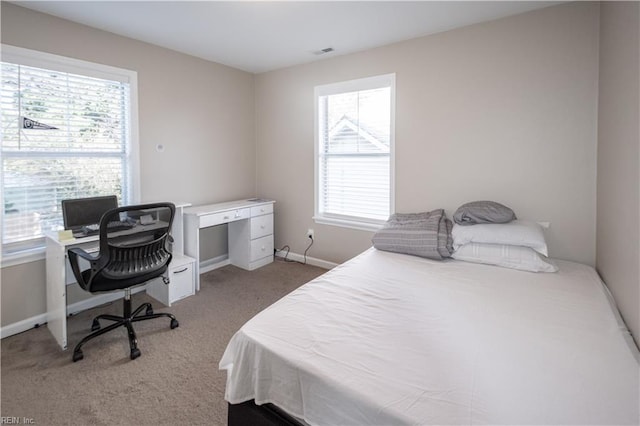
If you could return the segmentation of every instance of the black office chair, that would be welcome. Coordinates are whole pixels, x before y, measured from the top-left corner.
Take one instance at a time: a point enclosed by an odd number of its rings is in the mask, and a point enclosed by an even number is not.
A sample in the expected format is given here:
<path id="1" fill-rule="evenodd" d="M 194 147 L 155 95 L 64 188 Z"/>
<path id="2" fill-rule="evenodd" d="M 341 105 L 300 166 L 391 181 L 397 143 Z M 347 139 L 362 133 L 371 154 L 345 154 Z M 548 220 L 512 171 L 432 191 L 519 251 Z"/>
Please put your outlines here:
<path id="1" fill-rule="evenodd" d="M 137 347 L 137 338 L 131 323 L 165 316 L 171 319 L 170 326 L 172 330 L 179 326 L 177 319 L 170 313 L 154 313 L 150 303 L 144 303 L 132 312 L 131 297 L 131 289 L 161 276 L 168 285 L 165 273 L 172 258 L 170 231 L 175 212 L 175 206 L 171 203 L 156 203 L 122 207 L 110 210 L 101 217 L 99 228 L 99 253 L 95 256 L 79 248 L 73 248 L 68 251 L 69 260 L 76 280 L 81 287 L 88 292 L 95 293 L 124 290 L 123 316 L 107 315 L 100 315 L 94 319 L 91 327 L 92 333 L 81 340 L 76 346 L 73 353 L 73 362 L 83 359 L 82 346 L 90 340 L 121 326 L 127 327 L 132 360 L 140 356 L 140 351 Z M 79 257 L 89 262 L 89 268 L 81 271 Z M 102 329 L 99 320 L 107 320 L 115 322 Z M 135 223 L 135 227 L 123 227 L 123 223 Z M 145 226 L 140 223 L 142 216 Z"/>

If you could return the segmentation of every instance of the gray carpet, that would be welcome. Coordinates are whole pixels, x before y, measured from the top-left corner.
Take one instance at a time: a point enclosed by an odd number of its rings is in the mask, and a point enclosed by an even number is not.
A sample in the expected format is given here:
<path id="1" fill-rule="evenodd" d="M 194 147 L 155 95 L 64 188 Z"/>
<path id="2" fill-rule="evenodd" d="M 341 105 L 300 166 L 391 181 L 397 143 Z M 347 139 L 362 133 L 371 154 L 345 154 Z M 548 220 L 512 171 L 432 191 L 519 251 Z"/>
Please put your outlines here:
<path id="1" fill-rule="evenodd" d="M 89 332 L 92 318 L 101 313 L 121 314 L 122 306 L 120 301 L 80 313 L 68 320 L 69 350 L 62 352 L 45 326 L 1 340 L 1 415 L 31 419 L 35 425 L 156 425 L 161 424 L 226 425 L 227 406 L 223 398 L 226 373 L 218 370 L 218 363 L 231 336 L 251 317 L 297 287 L 323 273 L 323 269 L 306 265 L 277 261 L 258 270 L 249 272 L 232 266 L 227 266 L 202 275 L 200 292 L 167 308 L 142 293 L 133 296 L 134 307 L 147 300 L 153 303 L 155 311 L 174 313 L 181 325 L 173 331 L 169 327 L 169 319 L 164 318 L 134 323 L 142 356 L 131 362 L 125 327 L 110 332 L 88 343 L 83 347 L 84 359 L 74 364 L 71 360 L 73 346 Z"/>

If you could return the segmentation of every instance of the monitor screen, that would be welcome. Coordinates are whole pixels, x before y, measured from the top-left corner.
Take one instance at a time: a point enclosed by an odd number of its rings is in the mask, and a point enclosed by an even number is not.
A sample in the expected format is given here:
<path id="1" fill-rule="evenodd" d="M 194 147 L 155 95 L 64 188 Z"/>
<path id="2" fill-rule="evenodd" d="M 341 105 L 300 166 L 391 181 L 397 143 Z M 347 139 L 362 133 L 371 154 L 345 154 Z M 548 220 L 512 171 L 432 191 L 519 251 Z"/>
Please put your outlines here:
<path id="1" fill-rule="evenodd" d="M 63 214 L 64 228 L 75 230 L 87 225 L 98 224 L 103 214 L 109 210 L 118 207 L 117 197 L 114 195 L 106 196 L 86 198 L 62 200 L 62 210 Z"/>

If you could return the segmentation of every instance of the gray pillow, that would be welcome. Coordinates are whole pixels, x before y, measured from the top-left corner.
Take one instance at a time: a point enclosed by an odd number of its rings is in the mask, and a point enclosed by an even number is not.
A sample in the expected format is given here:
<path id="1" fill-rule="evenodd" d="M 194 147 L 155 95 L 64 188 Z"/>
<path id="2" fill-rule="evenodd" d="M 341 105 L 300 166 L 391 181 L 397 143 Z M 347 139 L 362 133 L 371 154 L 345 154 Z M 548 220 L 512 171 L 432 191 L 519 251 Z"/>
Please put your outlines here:
<path id="1" fill-rule="evenodd" d="M 439 209 L 429 212 L 402 214 L 398 213 L 392 215 L 382 228 L 375 233 L 372 239 L 373 245 L 376 249 L 419 256 L 439 260 L 450 256 L 453 251 L 451 232 L 452 226 L 451 221 L 447 219 L 443 209 Z"/>
<path id="2" fill-rule="evenodd" d="M 490 201 L 475 201 L 464 204 L 457 209 L 453 216 L 455 223 L 462 225 L 468 225 L 494 223 L 508 223 L 517 218 L 512 209 L 496 202 Z"/>

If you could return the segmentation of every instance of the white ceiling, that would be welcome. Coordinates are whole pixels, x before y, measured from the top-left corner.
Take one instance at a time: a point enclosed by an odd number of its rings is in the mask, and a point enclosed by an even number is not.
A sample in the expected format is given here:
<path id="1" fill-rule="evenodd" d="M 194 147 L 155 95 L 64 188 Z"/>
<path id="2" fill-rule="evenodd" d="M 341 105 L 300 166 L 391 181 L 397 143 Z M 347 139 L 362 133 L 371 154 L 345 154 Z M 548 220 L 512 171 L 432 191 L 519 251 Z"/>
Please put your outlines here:
<path id="1" fill-rule="evenodd" d="M 367 49 L 549 6 L 559 2 L 511 1 L 413 1 L 282 1 L 278 2 L 260 1 L 13 1 L 18 5 L 128 37 L 157 45 L 254 73 L 258 73 Z M 329 46 L 336 50 L 332 53 L 317 55 L 318 51 Z"/>

